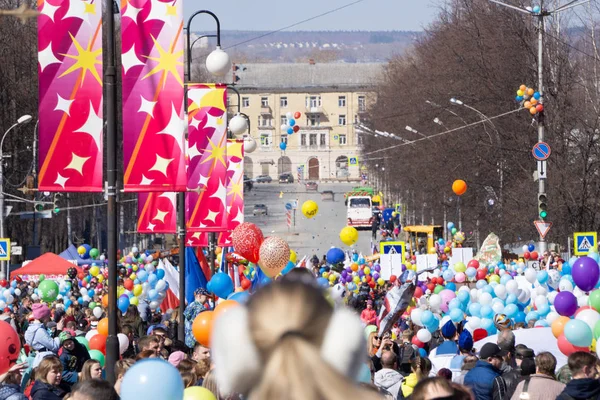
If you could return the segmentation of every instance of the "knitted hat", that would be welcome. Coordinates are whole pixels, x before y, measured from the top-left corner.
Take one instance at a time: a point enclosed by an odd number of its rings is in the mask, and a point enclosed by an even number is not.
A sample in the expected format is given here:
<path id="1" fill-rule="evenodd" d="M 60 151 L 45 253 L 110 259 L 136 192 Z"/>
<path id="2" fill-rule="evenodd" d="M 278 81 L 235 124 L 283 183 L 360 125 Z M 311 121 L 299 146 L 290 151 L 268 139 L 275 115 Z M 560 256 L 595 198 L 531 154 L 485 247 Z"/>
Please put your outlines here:
<path id="1" fill-rule="evenodd" d="M 36 320 L 40 320 L 50 316 L 50 311 L 47 305 L 46 305 L 42 303 L 34 303 L 32 307 L 32 312 L 33 316 Z"/>
<path id="2" fill-rule="evenodd" d="M 479 329 L 475 329 L 473 333 L 473 340 L 476 342 L 485 338 L 489 335 L 488 334 L 486 330 L 482 328 L 477 328 Z"/>
<path id="3" fill-rule="evenodd" d="M 177 367 L 181 361 L 185 359 L 186 358 L 186 354 L 184 352 L 180 351 L 175 351 L 169 356 L 168 361 L 169 363 L 175 367 Z"/>
<path id="4" fill-rule="evenodd" d="M 449 320 L 442 326 L 441 331 L 443 337 L 449 339 L 453 338 L 456 333 L 456 327 L 453 322 Z"/>
<path id="5" fill-rule="evenodd" d="M 464 351 L 469 352 L 472 350 L 473 346 L 473 338 L 471 334 L 467 329 L 463 330 L 459 337 L 458 344 L 460 350 Z"/>

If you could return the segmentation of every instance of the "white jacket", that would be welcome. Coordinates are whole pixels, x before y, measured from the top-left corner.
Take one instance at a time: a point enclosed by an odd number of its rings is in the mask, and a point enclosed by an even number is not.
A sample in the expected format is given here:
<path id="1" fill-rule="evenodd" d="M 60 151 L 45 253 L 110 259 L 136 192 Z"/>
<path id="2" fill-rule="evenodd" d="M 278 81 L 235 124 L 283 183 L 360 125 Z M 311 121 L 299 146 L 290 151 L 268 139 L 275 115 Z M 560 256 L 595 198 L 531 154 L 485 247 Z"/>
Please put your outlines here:
<path id="1" fill-rule="evenodd" d="M 385 389 L 393 395 L 393 398 L 397 398 L 401 385 L 403 377 L 400 373 L 393 369 L 383 368 L 375 373 L 374 378 L 374 384 L 379 387 Z"/>

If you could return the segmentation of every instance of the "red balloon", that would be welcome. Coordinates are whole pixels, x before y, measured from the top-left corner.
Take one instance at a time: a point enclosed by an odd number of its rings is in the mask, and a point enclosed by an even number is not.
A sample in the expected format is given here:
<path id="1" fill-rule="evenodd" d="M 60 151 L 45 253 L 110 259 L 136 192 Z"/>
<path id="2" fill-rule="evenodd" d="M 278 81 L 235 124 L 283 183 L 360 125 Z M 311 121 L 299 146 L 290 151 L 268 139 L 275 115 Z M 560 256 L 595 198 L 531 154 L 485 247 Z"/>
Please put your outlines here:
<path id="1" fill-rule="evenodd" d="M 559 349 L 564 355 L 569 356 L 573 353 L 579 351 L 589 352 L 589 348 L 587 347 L 578 347 L 573 345 L 568 341 L 564 335 L 565 334 L 561 334 L 558 338 L 557 340 L 557 344 Z"/>
<path id="2" fill-rule="evenodd" d="M 294 114 L 294 119 L 296 119 L 300 118 L 301 114 L 299 111 L 296 111 Z"/>
<path id="3" fill-rule="evenodd" d="M 0 374 L 7 372 L 11 366 L 15 364 L 19 356 L 21 346 L 19 338 L 15 330 L 11 326 L 10 324 L 4 321 L 0 321 L 0 337 L 2 338 L 2 342 L 0 345 Z"/>
<path id="4" fill-rule="evenodd" d="M 83 280 L 85 276 L 84 272 L 79 272 L 77 278 L 78 276 L 79 280 Z"/>
<path id="5" fill-rule="evenodd" d="M 259 259 L 259 253 L 261 245 L 264 240 L 263 232 L 253 223 L 244 222 L 235 228 L 231 234 L 232 242 L 236 252 L 249 261 L 253 263 L 257 263 Z"/>
<path id="6" fill-rule="evenodd" d="M 531 259 L 536 260 L 540 259 L 539 258 L 538 252 L 536 251 L 534 251 L 530 253 Z"/>
<path id="7" fill-rule="evenodd" d="M 126 279 L 123 284 L 124 288 L 131 291 L 132 289 L 133 291 L 134 284 L 133 280 L 129 279 Z"/>
<path id="8" fill-rule="evenodd" d="M 90 338 L 89 342 L 89 346 L 90 350 L 98 350 L 105 354 L 106 348 L 106 344 L 107 336 L 105 335 L 97 334 Z"/>
<path id="9" fill-rule="evenodd" d="M 442 254 L 441 259 L 443 260 L 441 261 L 446 261 L 448 258 L 446 254 Z"/>
<path id="10" fill-rule="evenodd" d="M 477 280 L 481 280 L 486 278 L 487 272 L 487 270 L 483 269 L 478 269 L 477 271 L 476 278 Z"/>
<path id="11" fill-rule="evenodd" d="M 415 288 L 414 297 L 418 299 L 419 298 L 423 295 L 423 292 L 421 288 L 419 287 L 417 287 Z"/>
<path id="12" fill-rule="evenodd" d="M 416 335 L 414 337 L 413 335 L 412 343 L 417 346 L 417 347 L 422 348 L 424 347 L 424 343 L 419 340 Z"/>
<path id="13" fill-rule="evenodd" d="M 375 288 L 376 284 L 374 281 L 372 281 L 368 283 L 369 287 L 374 288 Z"/>
<path id="14" fill-rule="evenodd" d="M 397 280 L 397 277 L 395 275 L 391 275 L 389 279 L 390 282 L 393 283 Z"/>
<path id="15" fill-rule="evenodd" d="M 300 126 L 299 125 L 295 125 L 292 129 L 293 129 L 293 132 L 298 132 L 300 130 Z"/>
<path id="16" fill-rule="evenodd" d="M 432 283 L 431 283 L 427 284 L 428 291 L 429 289 L 432 293 L 434 290 L 436 285 Z"/>
<path id="17" fill-rule="evenodd" d="M 7 280 L 3 279 L 1 280 L 0 281 L 0 286 L 3 287 L 7 287 L 8 285 L 8 284 Z"/>
<path id="18" fill-rule="evenodd" d="M 241 286 L 244 290 L 248 290 L 251 286 L 251 281 L 247 279 L 245 279 L 241 281 Z"/>
<path id="19" fill-rule="evenodd" d="M 476 269 L 478 269 L 480 265 L 478 260 L 473 259 L 468 262 L 467 267 L 472 267 Z"/>
<path id="20" fill-rule="evenodd" d="M 528 252 L 524 252 L 523 257 L 527 260 L 529 260 L 531 256 L 532 255 Z"/>

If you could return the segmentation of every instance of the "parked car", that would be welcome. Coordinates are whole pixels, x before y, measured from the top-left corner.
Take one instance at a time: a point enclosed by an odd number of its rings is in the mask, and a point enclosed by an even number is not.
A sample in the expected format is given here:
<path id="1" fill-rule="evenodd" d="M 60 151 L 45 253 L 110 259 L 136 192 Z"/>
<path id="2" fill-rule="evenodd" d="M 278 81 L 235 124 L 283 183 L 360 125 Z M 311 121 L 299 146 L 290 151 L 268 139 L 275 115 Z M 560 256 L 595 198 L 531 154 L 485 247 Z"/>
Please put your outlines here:
<path id="1" fill-rule="evenodd" d="M 256 183 L 270 183 L 272 182 L 272 178 L 268 175 L 259 175 L 255 180 Z"/>
<path id="2" fill-rule="evenodd" d="M 284 173 L 279 176 L 279 183 L 293 183 L 294 181 L 294 179 L 293 174 L 289 173 Z"/>
<path id="3" fill-rule="evenodd" d="M 244 175 L 244 192 L 247 191 L 251 191 L 253 187 L 253 183 L 251 179 L 246 175 Z"/>
<path id="4" fill-rule="evenodd" d="M 318 190 L 318 186 L 317 182 L 312 181 L 308 181 L 305 186 L 306 188 L 306 190 L 312 190 L 316 191 Z"/>
<path id="5" fill-rule="evenodd" d="M 330 190 L 325 191 L 321 192 L 321 199 L 324 201 L 335 201 L 334 194 L 334 192 Z"/>
<path id="6" fill-rule="evenodd" d="M 264 204 L 255 204 L 253 210 L 253 214 L 254 216 L 261 215 L 268 215 L 268 207 Z"/>

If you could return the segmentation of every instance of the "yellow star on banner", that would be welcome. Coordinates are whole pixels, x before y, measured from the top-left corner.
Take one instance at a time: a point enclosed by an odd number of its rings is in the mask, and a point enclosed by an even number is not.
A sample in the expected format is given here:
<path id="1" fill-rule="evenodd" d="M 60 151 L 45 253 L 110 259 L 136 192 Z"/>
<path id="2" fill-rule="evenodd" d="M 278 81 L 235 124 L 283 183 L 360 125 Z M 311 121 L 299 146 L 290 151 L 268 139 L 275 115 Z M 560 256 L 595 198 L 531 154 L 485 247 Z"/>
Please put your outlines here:
<path id="1" fill-rule="evenodd" d="M 211 154 L 201 163 L 205 163 L 211 160 L 215 160 L 214 162 L 220 161 L 226 168 L 226 164 L 225 157 L 226 147 L 222 145 L 216 145 L 209 137 L 208 140 L 211 148 L 204 149 L 205 152 Z"/>
<path id="2" fill-rule="evenodd" d="M 235 141 L 237 142 L 231 143 L 230 142 L 227 148 L 227 155 L 233 157 L 235 157 L 241 159 L 243 158 L 242 151 L 243 147 L 243 143 L 239 142 Z"/>
<path id="3" fill-rule="evenodd" d="M 84 12 L 90 14 L 96 14 L 96 4 L 92 3 L 83 3 L 85 4 L 85 8 Z"/>
<path id="4" fill-rule="evenodd" d="M 177 16 L 177 6 L 175 5 L 167 5 L 166 8 L 166 15 L 169 16 Z"/>
<path id="5" fill-rule="evenodd" d="M 163 71 L 167 73 L 171 73 L 178 83 L 183 87 L 183 82 L 176 67 L 184 65 L 182 61 L 178 61 L 183 55 L 184 51 L 182 50 L 175 53 L 167 51 L 159 44 L 152 34 L 151 37 L 154 42 L 155 46 L 159 53 L 159 57 L 152 57 L 143 55 L 141 56 L 159 63 L 156 66 L 142 78 L 142 80 L 152 75 Z M 166 83 L 166 78 L 164 82 Z"/>
<path id="6" fill-rule="evenodd" d="M 102 81 L 94 64 L 101 64 L 101 60 L 96 59 L 101 55 L 102 51 L 101 48 L 91 52 L 92 38 L 85 50 L 71 33 L 69 34 L 78 53 L 77 55 L 65 54 L 59 54 L 77 61 L 74 64 L 62 74 L 59 77 L 59 78 L 69 74 L 74 71 L 82 68 L 83 72 L 81 82 L 81 86 L 83 86 L 85 77 L 88 71 L 94 76 L 98 83 L 102 84 Z"/>
<path id="7" fill-rule="evenodd" d="M 243 184 L 239 182 L 231 184 L 229 193 L 226 195 L 232 195 L 231 203 L 235 202 L 236 198 L 242 198 L 243 188 Z"/>

